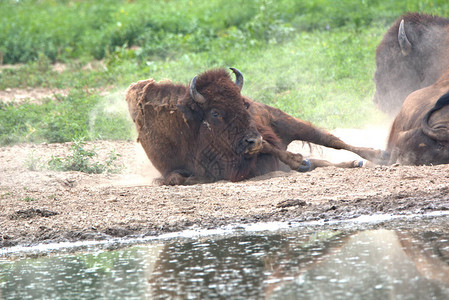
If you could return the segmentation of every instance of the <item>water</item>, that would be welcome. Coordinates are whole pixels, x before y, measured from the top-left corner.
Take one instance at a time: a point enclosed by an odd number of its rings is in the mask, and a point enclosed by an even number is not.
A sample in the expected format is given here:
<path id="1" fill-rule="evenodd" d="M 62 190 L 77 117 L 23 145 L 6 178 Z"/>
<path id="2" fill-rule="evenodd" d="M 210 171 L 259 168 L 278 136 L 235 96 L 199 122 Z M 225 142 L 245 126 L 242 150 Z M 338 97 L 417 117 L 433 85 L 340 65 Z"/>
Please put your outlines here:
<path id="1" fill-rule="evenodd" d="M 381 221 L 372 223 L 350 223 L 285 227 L 272 231 L 233 230 L 221 235 L 202 235 L 194 237 L 161 239 L 142 244 L 111 250 L 94 247 L 87 251 L 74 253 L 52 253 L 48 255 L 35 257 L 7 256 L 0 257 L 0 299 L 213 299 L 428 299 L 449 299 L 449 239 L 448 216 Z"/>

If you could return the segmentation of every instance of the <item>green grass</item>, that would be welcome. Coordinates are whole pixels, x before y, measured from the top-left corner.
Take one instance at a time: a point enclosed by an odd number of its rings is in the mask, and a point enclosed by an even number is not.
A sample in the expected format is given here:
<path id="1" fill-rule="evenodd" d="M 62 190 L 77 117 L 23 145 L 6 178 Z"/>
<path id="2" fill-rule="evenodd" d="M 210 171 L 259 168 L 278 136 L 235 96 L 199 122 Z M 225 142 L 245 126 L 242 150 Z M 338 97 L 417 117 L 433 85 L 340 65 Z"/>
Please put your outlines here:
<path id="1" fill-rule="evenodd" d="M 95 149 L 85 149 L 86 143 L 83 139 L 75 140 L 70 149 L 71 153 L 65 157 L 52 157 L 47 163 L 48 169 L 60 171 L 77 171 L 92 174 L 98 174 L 106 172 L 109 173 L 119 173 L 123 169 L 123 165 L 117 164 L 116 160 L 120 155 L 112 151 L 104 163 L 96 160 L 97 155 Z"/>
<path id="2" fill-rule="evenodd" d="M 348 127 L 360 127 L 385 117 L 372 105 L 375 48 L 394 19 L 406 11 L 417 11 L 449 16 L 449 5 L 448 1 L 414 0 L 401 0 L 389 2 L 374 0 L 323 0 L 301 1 L 288 0 L 272 1 L 265 0 L 161 1 L 134 1 L 6 0 L 0 2 L 0 62 L 7 64 L 23 64 L 13 68 L 3 68 L 0 72 L 0 90 L 11 88 L 42 87 L 66 89 L 70 91 L 68 96 L 48 99 L 39 104 L 27 103 L 18 105 L 0 104 L 0 145 L 22 142 L 63 142 L 75 139 L 133 139 L 135 134 L 124 100 L 124 91 L 131 82 L 151 77 L 157 80 L 168 78 L 176 82 L 188 83 L 195 74 L 211 68 L 232 66 L 238 68 L 245 76 L 244 94 L 325 128 Z M 53 62 L 63 62 L 67 69 L 61 73 L 52 69 Z M 110 96 L 102 96 L 102 90 L 109 90 Z"/>
<path id="3" fill-rule="evenodd" d="M 27 169 L 31 171 L 38 171 L 44 169 L 60 171 L 77 171 L 91 174 L 110 173 L 120 173 L 124 168 L 123 164 L 117 163 L 117 159 L 121 156 L 112 150 L 104 161 L 99 161 L 97 157 L 99 157 L 94 146 L 91 150 L 86 148 L 87 143 L 82 139 L 74 139 L 72 145 L 69 150 L 70 153 L 63 157 L 56 157 L 52 156 L 50 160 L 44 161 L 32 151 L 29 155 L 25 162 Z"/>

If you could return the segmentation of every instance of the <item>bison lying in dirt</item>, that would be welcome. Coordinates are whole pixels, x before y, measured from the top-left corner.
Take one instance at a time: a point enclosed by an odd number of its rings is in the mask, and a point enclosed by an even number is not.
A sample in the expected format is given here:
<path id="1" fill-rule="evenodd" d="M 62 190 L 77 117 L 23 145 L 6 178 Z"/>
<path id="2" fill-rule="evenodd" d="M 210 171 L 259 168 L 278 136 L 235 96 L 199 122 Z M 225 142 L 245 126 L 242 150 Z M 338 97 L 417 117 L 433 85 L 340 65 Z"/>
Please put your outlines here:
<path id="1" fill-rule="evenodd" d="M 182 184 L 190 184 L 223 180 L 237 181 L 279 170 L 288 171 L 292 170 L 305 171 L 318 167 L 333 165 L 327 161 L 303 159 L 302 155 L 286 151 L 288 144 L 295 139 L 337 149 L 349 150 L 368 160 L 382 163 L 384 153 L 379 150 L 350 146 L 331 134 L 303 121 L 290 116 L 280 110 L 251 100 L 240 93 L 243 83 L 243 76 L 238 70 L 231 68 L 236 76 L 236 82 L 232 81 L 227 71 L 223 69 L 211 70 L 194 77 L 189 86 L 174 84 L 169 81 L 156 83 L 153 79 L 140 81 L 130 86 L 126 96 L 130 113 L 138 132 L 138 139 L 152 163 L 162 173 L 161 183 L 169 185 Z M 349 162 L 336 165 L 340 167 L 359 167 L 361 162 Z"/>
<path id="2" fill-rule="evenodd" d="M 391 154 L 389 164 L 396 163 L 415 165 L 432 165 L 449 163 L 449 71 L 433 85 L 414 92 L 407 97 L 402 106 L 401 110 L 395 119 L 393 123 L 388 141 L 387 151 Z"/>
<path id="3" fill-rule="evenodd" d="M 376 89 L 373 101 L 381 110 L 395 116 L 401 108 L 402 104 L 407 96 L 414 91 L 434 84 L 449 68 L 449 19 L 436 16 L 414 13 L 409 13 L 398 18 L 385 35 L 378 47 L 376 53 L 376 64 L 377 68 L 374 77 Z"/>

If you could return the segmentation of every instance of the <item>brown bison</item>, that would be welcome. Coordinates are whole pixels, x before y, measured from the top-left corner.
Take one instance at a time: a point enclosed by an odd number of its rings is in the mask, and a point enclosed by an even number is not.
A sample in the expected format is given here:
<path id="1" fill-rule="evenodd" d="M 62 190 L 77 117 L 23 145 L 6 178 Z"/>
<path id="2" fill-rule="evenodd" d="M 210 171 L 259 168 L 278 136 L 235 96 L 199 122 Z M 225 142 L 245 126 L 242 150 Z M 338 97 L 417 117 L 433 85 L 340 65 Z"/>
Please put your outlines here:
<path id="1" fill-rule="evenodd" d="M 412 165 L 426 165 L 445 164 L 449 162 L 449 71 L 433 85 L 414 92 L 406 98 L 399 113 L 393 123 L 388 141 L 387 150 L 390 154 L 390 164 L 397 163 Z"/>
<path id="2" fill-rule="evenodd" d="M 385 35 L 378 47 L 376 53 L 376 71 L 374 77 L 376 89 L 373 99 L 374 103 L 383 111 L 395 116 L 401 108 L 402 104 L 407 96 L 414 91 L 432 85 L 449 69 L 449 19 L 431 15 L 413 13 L 409 13 L 398 18 Z"/>
<path id="3" fill-rule="evenodd" d="M 131 117 L 135 123 L 138 133 L 138 139 L 152 163 L 162 173 L 161 183 L 169 185 L 182 184 L 190 184 L 223 180 L 237 181 L 279 170 L 287 171 L 294 170 L 305 171 L 321 166 L 331 165 L 328 161 L 303 159 L 302 155 L 286 151 L 288 144 L 295 139 L 337 149 L 349 150 L 368 160 L 381 161 L 384 153 L 378 150 L 350 146 L 331 134 L 301 120 L 292 117 L 278 109 L 259 103 L 241 95 L 243 76 L 238 70 L 231 68 L 236 76 L 236 82 L 232 81 L 229 74 L 223 69 L 211 70 L 194 77 L 189 86 L 174 84 L 169 81 L 156 83 L 153 79 L 140 81 L 131 85 L 127 92 L 126 99 Z M 360 162 L 350 162 L 336 165 L 342 167 L 356 167 Z"/>

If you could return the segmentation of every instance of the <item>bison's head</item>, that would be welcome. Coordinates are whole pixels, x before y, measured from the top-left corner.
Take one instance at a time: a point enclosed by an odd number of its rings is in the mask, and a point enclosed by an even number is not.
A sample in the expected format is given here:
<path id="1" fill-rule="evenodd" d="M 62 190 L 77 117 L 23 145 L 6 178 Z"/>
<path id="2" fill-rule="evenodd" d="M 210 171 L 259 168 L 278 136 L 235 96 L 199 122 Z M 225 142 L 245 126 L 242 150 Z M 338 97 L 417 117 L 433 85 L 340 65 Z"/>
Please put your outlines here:
<path id="1" fill-rule="evenodd" d="M 191 82 L 188 94 L 179 102 L 178 107 L 184 114 L 185 118 L 197 131 L 197 140 L 191 142 L 196 144 L 197 151 L 195 161 L 196 166 L 206 176 L 215 179 L 240 180 L 248 176 L 255 163 L 256 155 L 262 148 L 262 138 L 256 127 L 253 119 L 249 113 L 248 108 L 250 104 L 240 93 L 243 83 L 243 77 L 238 70 L 231 68 L 236 76 L 236 81 L 231 80 L 230 75 L 223 69 L 212 70 L 194 77 Z"/>
<path id="2" fill-rule="evenodd" d="M 376 89 L 373 101 L 382 111 L 395 115 L 399 111 L 404 100 L 411 92 L 433 84 L 442 74 L 449 64 L 448 46 L 449 42 L 448 20 L 434 16 L 412 13 L 403 16 L 397 20 L 385 35 L 378 47 L 376 53 L 376 71 L 374 77 Z"/>
<path id="3" fill-rule="evenodd" d="M 406 165 L 430 165 L 447 164 L 449 161 L 449 143 L 436 140 L 422 131 L 421 129 L 413 129 L 402 135 L 399 144 L 397 157 L 397 161 L 394 161 Z"/>

